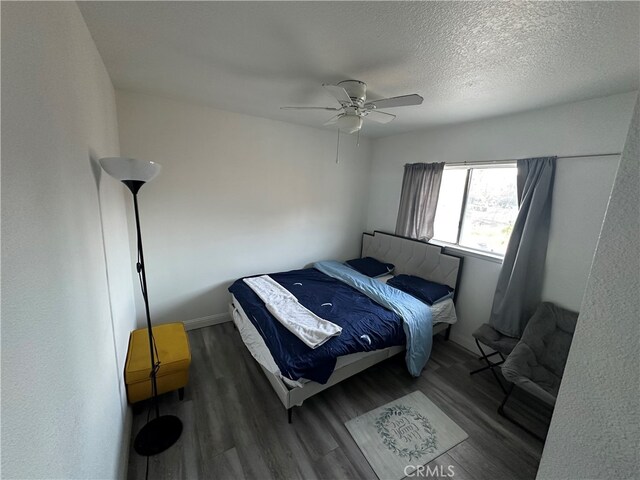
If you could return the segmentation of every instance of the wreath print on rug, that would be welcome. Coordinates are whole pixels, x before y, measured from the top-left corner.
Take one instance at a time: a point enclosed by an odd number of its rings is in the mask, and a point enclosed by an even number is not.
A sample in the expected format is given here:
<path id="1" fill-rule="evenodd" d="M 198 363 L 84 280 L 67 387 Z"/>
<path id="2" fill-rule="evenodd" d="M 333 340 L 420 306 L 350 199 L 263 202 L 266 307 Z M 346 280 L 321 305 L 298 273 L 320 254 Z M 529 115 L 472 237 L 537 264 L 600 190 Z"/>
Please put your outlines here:
<path id="1" fill-rule="evenodd" d="M 437 439 L 436 432 L 427 418 L 410 407 L 403 405 L 394 405 L 384 409 L 375 422 L 375 426 L 384 444 L 395 454 L 403 458 L 408 457 L 408 460 L 418 459 L 425 454 L 432 453 L 437 449 Z"/>

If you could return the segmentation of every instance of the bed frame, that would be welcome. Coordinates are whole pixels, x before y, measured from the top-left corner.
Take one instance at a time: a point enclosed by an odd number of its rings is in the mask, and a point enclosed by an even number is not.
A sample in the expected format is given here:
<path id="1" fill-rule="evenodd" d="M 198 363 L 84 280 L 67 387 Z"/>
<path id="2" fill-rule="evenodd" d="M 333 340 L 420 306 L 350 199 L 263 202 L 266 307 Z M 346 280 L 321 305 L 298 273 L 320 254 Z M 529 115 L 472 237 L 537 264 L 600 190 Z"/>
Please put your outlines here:
<path id="1" fill-rule="evenodd" d="M 374 230 L 374 234 L 364 233 L 362 237 L 361 257 L 371 256 L 385 263 L 393 263 L 395 267 L 394 274 L 406 274 L 419 276 L 429 280 L 448 285 L 456 290 L 452 301 L 456 301 L 462 267 L 463 258 L 445 252 L 442 247 L 412 239 Z M 293 388 L 286 385 L 283 380 L 260 365 L 269 382 L 287 410 L 289 423 L 291 423 L 293 406 L 300 406 L 308 398 L 404 350 L 402 345 L 366 353 L 363 357 L 360 352 L 355 354 L 362 357 L 335 370 L 325 385 L 310 381 L 301 386 Z M 451 325 L 440 324 L 433 327 L 433 335 L 445 331 L 445 338 L 448 339 Z M 231 318 L 236 321 L 235 311 L 242 308 L 230 303 Z"/>

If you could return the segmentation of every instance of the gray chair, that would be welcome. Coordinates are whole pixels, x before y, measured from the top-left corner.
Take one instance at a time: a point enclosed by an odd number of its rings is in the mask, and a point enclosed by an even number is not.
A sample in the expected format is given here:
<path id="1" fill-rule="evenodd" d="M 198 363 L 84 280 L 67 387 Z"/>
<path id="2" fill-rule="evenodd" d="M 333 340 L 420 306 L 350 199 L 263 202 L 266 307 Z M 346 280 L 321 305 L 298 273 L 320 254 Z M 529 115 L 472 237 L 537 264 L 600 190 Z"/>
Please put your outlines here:
<path id="1" fill-rule="evenodd" d="M 496 381 L 506 395 L 507 390 L 502 383 L 494 368 L 500 366 L 505 360 L 505 356 L 509 355 L 518 343 L 518 339 L 505 336 L 491 327 L 489 324 L 483 324 L 476 330 L 472 334 L 475 340 L 477 346 L 481 354 L 480 360 L 486 361 L 486 366 L 477 369 L 470 372 L 471 375 L 490 369 Z M 495 351 L 493 353 L 487 354 L 481 344 L 486 345 Z M 497 362 L 492 362 L 489 358 L 499 354 L 501 360 Z"/>
<path id="2" fill-rule="evenodd" d="M 548 302 L 540 304 L 528 323 L 521 338 L 501 367 L 504 378 L 512 383 L 498 411 L 503 416 L 535 436 L 540 438 L 518 422 L 506 415 L 504 408 L 515 386 L 524 390 L 552 408 L 554 407 L 563 374 L 576 325 L 578 314 L 567 310 Z"/>

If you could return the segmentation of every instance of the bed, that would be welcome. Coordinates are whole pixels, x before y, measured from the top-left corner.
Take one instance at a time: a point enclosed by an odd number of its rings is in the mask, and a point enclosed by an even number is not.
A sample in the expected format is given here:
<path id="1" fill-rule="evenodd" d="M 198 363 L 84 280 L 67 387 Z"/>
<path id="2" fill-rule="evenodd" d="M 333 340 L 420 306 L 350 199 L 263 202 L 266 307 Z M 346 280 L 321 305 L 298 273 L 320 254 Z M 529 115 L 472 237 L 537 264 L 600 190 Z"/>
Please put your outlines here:
<path id="1" fill-rule="evenodd" d="M 391 319 L 384 326 L 388 330 L 369 351 L 362 351 L 334 357 L 330 371 L 311 372 L 307 375 L 303 370 L 294 376 L 275 362 L 274 355 L 280 361 L 280 351 L 273 355 L 274 345 L 271 338 L 277 333 L 265 330 L 265 324 L 257 324 L 255 314 L 259 299 L 254 302 L 237 288 L 230 288 L 232 295 L 229 307 L 232 319 L 246 346 L 263 371 L 287 411 L 291 422 L 292 407 L 302 405 L 306 399 L 364 370 L 405 350 L 405 346 L 398 343 L 397 333 Z M 444 332 L 447 339 L 452 325 L 456 322 L 455 307 L 463 258 L 443 252 L 442 247 L 390 234 L 376 231 L 372 234 L 364 233 L 362 239 L 361 257 L 371 257 L 395 265 L 394 275 L 404 274 L 416 276 L 452 287 L 454 291 L 453 297 L 432 305 L 433 335 Z M 280 283 L 290 275 L 302 276 L 305 282 L 324 281 L 329 284 L 322 274 L 312 269 L 272 274 Z M 339 289 L 347 287 L 329 285 L 328 288 L 334 288 L 335 297 L 339 298 Z M 301 375 L 318 379 L 316 381 L 296 377 Z M 389 276 L 375 280 L 382 282 L 388 281 Z M 254 321 L 250 320 L 245 310 L 249 311 Z M 368 304 L 362 308 L 376 308 Z M 274 317 L 271 322 L 279 323 Z"/>

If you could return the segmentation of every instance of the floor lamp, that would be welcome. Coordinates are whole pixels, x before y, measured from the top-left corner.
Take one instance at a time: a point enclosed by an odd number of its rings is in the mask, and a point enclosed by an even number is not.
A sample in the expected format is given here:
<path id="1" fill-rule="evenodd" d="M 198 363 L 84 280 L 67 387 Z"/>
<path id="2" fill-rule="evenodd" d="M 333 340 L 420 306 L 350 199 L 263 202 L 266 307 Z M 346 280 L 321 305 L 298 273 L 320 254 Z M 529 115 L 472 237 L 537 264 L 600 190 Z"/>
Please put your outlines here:
<path id="1" fill-rule="evenodd" d="M 134 206 L 137 238 L 137 260 L 136 267 L 140 280 L 142 295 L 144 300 L 149 340 L 150 364 L 150 374 L 153 406 L 155 411 L 155 418 L 147 422 L 137 435 L 134 441 L 134 448 L 137 453 L 144 456 L 150 456 L 160 453 L 168 448 L 176 442 L 182 433 L 182 423 L 178 417 L 170 415 L 160 415 L 157 396 L 157 373 L 160 363 L 157 356 L 150 317 L 143 249 L 142 242 L 137 195 L 141 187 L 159 174 L 162 166 L 153 162 L 120 157 L 107 157 L 99 160 L 100 165 L 110 175 L 125 184 L 132 193 Z"/>

